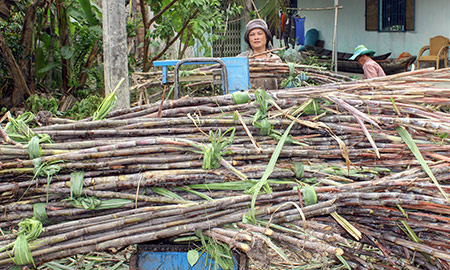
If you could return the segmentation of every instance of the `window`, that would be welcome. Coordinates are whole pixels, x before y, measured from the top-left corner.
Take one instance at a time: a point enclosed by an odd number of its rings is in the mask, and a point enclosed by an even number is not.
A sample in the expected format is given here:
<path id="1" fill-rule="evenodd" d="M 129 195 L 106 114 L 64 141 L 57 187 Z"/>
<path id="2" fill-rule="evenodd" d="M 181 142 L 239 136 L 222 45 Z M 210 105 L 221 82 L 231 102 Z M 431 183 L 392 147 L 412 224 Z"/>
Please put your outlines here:
<path id="1" fill-rule="evenodd" d="M 224 37 L 221 39 L 219 39 L 213 42 L 213 57 L 233 57 L 241 53 L 241 36 L 240 31 L 241 31 L 239 18 L 234 18 L 233 20 L 229 21 L 225 33 L 221 34 Z"/>
<path id="2" fill-rule="evenodd" d="M 387 31 L 394 32 L 405 31 L 406 21 L 405 14 L 406 9 L 405 0 L 380 0 L 379 3 L 379 31 Z"/>
<path id="3" fill-rule="evenodd" d="M 366 31 L 393 32 L 413 31 L 414 29 L 415 0 L 366 0 Z"/>

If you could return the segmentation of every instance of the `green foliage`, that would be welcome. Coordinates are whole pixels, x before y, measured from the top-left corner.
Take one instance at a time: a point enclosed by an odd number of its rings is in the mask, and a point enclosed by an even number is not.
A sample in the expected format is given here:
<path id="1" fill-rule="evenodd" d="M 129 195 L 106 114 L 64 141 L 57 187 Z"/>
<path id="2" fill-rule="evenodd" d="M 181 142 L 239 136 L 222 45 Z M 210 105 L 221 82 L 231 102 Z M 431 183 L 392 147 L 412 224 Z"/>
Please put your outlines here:
<path id="1" fill-rule="evenodd" d="M 35 267 L 34 261 L 32 257 L 31 250 L 28 242 L 35 240 L 43 231 L 42 224 L 38 219 L 33 218 L 23 220 L 19 224 L 19 234 L 14 244 L 13 253 L 14 251 L 14 258 L 13 260 L 16 265 L 20 265 L 33 264 Z"/>
<path id="2" fill-rule="evenodd" d="M 112 91 L 104 98 L 99 106 L 95 112 L 94 111 L 93 120 L 95 121 L 104 119 L 108 113 L 112 110 L 117 100 L 118 93 L 116 92 L 119 90 L 120 86 L 124 81 L 124 78 L 122 78 L 117 85 L 113 91 Z"/>
<path id="3" fill-rule="evenodd" d="M 260 180 L 248 191 L 252 194 L 251 206 L 249 216 L 248 215 L 249 220 L 255 220 L 255 210 L 256 200 L 261 188 L 265 187 L 264 188 L 266 192 L 271 192 L 271 188 L 268 184 L 268 179 L 272 173 L 274 169 L 279 156 L 288 136 L 291 129 L 296 122 L 292 122 L 285 131 L 281 137 L 271 157 L 264 173 Z"/>
<path id="4" fill-rule="evenodd" d="M 19 5 L 13 5 L 11 9 L 11 13 L 12 15 L 4 20 L 0 18 L 0 31 L 3 35 L 5 39 L 6 43 L 10 49 L 14 57 L 17 59 L 23 54 L 23 47 L 21 44 L 22 24 L 23 20 L 23 15 L 18 9 Z M 12 83 L 6 63 L 3 54 L 0 58 L 0 81 L 9 81 Z"/>
<path id="5" fill-rule="evenodd" d="M 224 154 L 224 150 L 233 143 L 234 137 L 235 129 L 234 127 L 227 130 L 223 135 L 220 129 L 215 133 L 211 130 L 209 135 L 211 143 L 210 145 L 203 145 L 204 156 L 203 159 L 203 164 L 202 168 L 206 170 L 219 168 L 220 164 L 220 160 L 222 159 L 222 154 Z M 226 139 L 225 137 L 230 131 L 231 135 Z"/>
<path id="6" fill-rule="evenodd" d="M 69 201 L 74 207 L 79 208 L 90 210 L 99 210 L 115 208 L 121 207 L 126 204 L 132 202 L 131 200 L 121 199 L 117 199 L 101 200 L 93 196 L 83 196 L 82 191 L 84 183 L 84 173 L 85 172 L 81 171 L 71 173 L 70 186 L 70 197 L 64 201 Z"/>
<path id="7" fill-rule="evenodd" d="M 99 56 L 101 55 L 102 43 L 101 15 L 101 8 L 97 7 L 94 1 L 86 0 L 64 1 L 68 17 L 67 21 L 69 30 L 69 46 L 60 46 L 58 37 L 60 31 L 56 8 L 52 0 L 49 5 L 39 5 L 36 11 L 36 18 L 33 22 L 33 37 L 30 55 L 26 55 L 21 42 L 26 9 L 33 1 L 17 1 L 12 7 L 10 16 L 4 20 L 0 20 L 0 30 L 4 36 L 7 44 L 17 62 L 22 59 L 29 59 L 34 62 L 35 84 L 53 94 L 60 91 L 55 89 L 62 89 L 62 67 L 61 60 L 66 59 L 70 63 L 67 67 L 69 71 L 69 86 L 76 91 L 80 88 L 93 89 L 103 89 L 103 72 Z M 3 92 L 8 94 L 13 88 L 13 83 L 3 58 L 0 56 L 0 81 L 5 82 L 7 86 Z M 98 49 L 91 61 L 91 65 L 85 65 L 94 46 Z M 86 74 L 86 85 L 80 81 L 81 74 Z M 54 113 L 55 110 L 46 109 Z"/>
<path id="8" fill-rule="evenodd" d="M 76 120 L 83 119 L 92 116 L 97 109 L 100 105 L 103 99 L 100 97 L 96 95 L 92 95 L 87 98 L 81 100 L 81 101 L 77 102 L 68 110 L 63 114 L 65 115 L 63 116 L 72 118 Z"/>
<path id="9" fill-rule="evenodd" d="M 33 137 L 38 136 L 39 138 L 39 142 L 52 142 L 50 136 L 47 134 L 40 134 L 36 135 L 29 126 L 34 120 L 34 114 L 30 112 L 26 112 L 16 118 L 9 116 L 9 121 L 6 125 L 4 130 L 12 140 L 20 143 L 27 144 L 30 142 Z"/>
<path id="10" fill-rule="evenodd" d="M 333 68 L 333 63 L 331 63 L 331 60 L 327 59 L 330 61 L 320 61 L 320 57 L 316 55 L 313 55 L 312 51 L 308 57 L 304 57 L 302 63 L 308 65 L 318 67 L 324 67 L 328 70 L 332 70 Z"/>
<path id="11" fill-rule="evenodd" d="M 149 34 L 151 39 L 156 40 L 167 40 L 174 37 L 177 33 L 181 31 L 186 23 L 188 23 L 189 33 L 200 43 L 199 52 L 205 56 L 211 56 L 211 49 L 210 44 L 214 41 L 218 39 L 225 28 L 225 20 L 227 16 L 232 16 L 240 13 L 241 7 L 235 4 L 231 5 L 229 9 L 222 7 L 221 1 L 217 0 L 180 0 L 169 10 L 165 12 L 163 16 L 156 20 L 156 28 Z M 147 1 L 155 15 L 171 1 L 150 0 Z M 184 33 L 181 37 L 181 42 L 184 43 L 188 37 L 186 29 Z M 194 45 L 194 40 L 189 38 L 188 42 L 190 46 Z M 193 13 L 197 15 L 188 22 L 188 20 Z"/>
<path id="12" fill-rule="evenodd" d="M 302 81 L 307 81 L 308 77 L 305 72 L 297 73 L 295 69 L 295 65 L 297 65 L 293 62 L 289 62 L 288 65 L 289 69 L 289 73 L 288 77 L 284 79 L 281 83 L 281 87 L 286 88 L 298 87 L 302 86 Z"/>
<path id="13" fill-rule="evenodd" d="M 449 196 L 441 186 L 426 162 L 421 153 L 416 143 L 412 137 L 409 133 L 405 128 L 401 126 L 396 126 L 396 130 L 399 134 L 405 143 L 414 155 L 424 170 L 430 178 L 446 200 L 446 201 L 450 202 L 450 198 Z"/>
<path id="14" fill-rule="evenodd" d="M 58 101 L 53 97 L 52 96 L 49 100 L 45 97 L 41 97 L 37 94 L 34 94 L 26 100 L 25 104 L 30 111 L 35 114 L 43 110 L 52 112 L 53 115 L 56 115 L 58 110 Z"/>
<path id="15" fill-rule="evenodd" d="M 190 265 L 190 266 L 194 266 L 197 262 L 200 256 L 199 257 L 199 252 L 196 250 L 190 250 L 187 252 L 187 256 L 188 262 Z"/>
<path id="16" fill-rule="evenodd" d="M 276 140 L 279 141 L 282 135 L 282 134 L 274 129 L 272 124 L 268 121 L 268 111 L 273 107 L 270 104 L 270 100 L 272 99 L 269 94 L 265 91 L 261 89 L 257 89 L 255 92 L 255 97 L 257 104 L 258 102 L 259 107 L 253 118 L 252 124 L 260 129 L 260 133 L 263 135 L 267 135 Z M 295 142 L 289 134 L 286 143 L 291 144 Z"/>
<path id="17" fill-rule="evenodd" d="M 215 241 L 211 237 L 205 236 L 201 231 L 196 231 L 195 233 L 199 240 L 200 238 L 201 246 L 196 247 L 196 250 L 189 251 L 187 255 L 189 264 L 192 266 L 196 263 L 200 257 L 199 252 L 206 253 L 208 257 L 206 262 L 208 266 L 205 265 L 204 269 L 212 269 L 216 270 L 220 267 L 225 270 L 229 269 L 233 269 L 234 263 L 232 252 L 230 247 L 226 244 L 220 243 L 219 241 Z M 212 265 L 213 261 L 214 259 L 214 265 Z"/>
<path id="18" fill-rule="evenodd" d="M 294 47 L 290 47 L 279 51 L 278 54 L 283 61 L 286 62 L 290 62 L 297 63 L 301 62 L 302 58 L 300 52 L 298 51 L 301 46 L 299 45 L 295 45 Z"/>
<path id="19" fill-rule="evenodd" d="M 304 201 L 306 206 L 312 205 L 317 203 L 317 196 L 315 191 L 313 187 L 308 185 L 306 185 L 300 188 L 300 189 L 302 193 Z"/>

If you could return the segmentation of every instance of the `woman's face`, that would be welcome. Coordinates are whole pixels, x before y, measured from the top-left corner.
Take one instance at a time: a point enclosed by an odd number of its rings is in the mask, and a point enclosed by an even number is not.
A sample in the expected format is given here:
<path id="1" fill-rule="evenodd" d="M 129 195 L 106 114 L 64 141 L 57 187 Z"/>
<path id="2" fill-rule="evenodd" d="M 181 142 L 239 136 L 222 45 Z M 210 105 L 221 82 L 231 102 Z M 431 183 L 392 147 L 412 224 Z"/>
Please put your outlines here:
<path id="1" fill-rule="evenodd" d="M 264 51 L 266 48 L 267 38 L 264 31 L 263 30 L 259 28 L 255 28 L 249 32 L 249 38 L 250 46 L 251 46 L 253 50 L 260 50 Z"/>

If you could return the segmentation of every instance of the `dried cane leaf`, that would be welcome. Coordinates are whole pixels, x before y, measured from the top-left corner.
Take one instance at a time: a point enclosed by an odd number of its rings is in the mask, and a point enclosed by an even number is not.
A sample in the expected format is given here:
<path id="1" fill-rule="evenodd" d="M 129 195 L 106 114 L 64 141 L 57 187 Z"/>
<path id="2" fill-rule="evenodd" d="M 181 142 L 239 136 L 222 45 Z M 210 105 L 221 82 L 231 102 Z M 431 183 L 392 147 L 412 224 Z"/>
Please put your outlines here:
<path id="1" fill-rule="evenodd" d="M 362 238 L 362 233 L 358 230 L 345 219 L 338 214 L 337 212 L 335 212 L 331 213 L 331 215 L 348 233 L 358 241 L 360 241 Z"/>

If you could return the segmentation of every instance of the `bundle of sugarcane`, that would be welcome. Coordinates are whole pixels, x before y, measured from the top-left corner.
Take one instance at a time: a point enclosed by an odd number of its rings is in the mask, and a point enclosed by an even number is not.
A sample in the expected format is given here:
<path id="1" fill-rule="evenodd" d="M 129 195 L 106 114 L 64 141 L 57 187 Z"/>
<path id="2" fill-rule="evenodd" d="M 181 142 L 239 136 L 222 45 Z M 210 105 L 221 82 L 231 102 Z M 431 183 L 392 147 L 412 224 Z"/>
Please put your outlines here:
<path id="1" fill-rule="evenodd" d="M 155 206 L 140 205 L 135 209 L 104 212 L 93 210 L 90 216 L 86 215 L 82 219 L 78 218 L 81 212 L 72 211 L 73 220 L 65 222 L 53 222 L 54 215 L 40 215 L 40 219 L 53 221 L 36 240 L 31 238 L 30 252 L 36 264 L 72 255 L 172 237 L 192 235 L 197 231 L 204 230 L 204 235 L 222 242 L 247 254 L 256 266 L 272 262 L 286 267 L 310 264 L 324 264 L 326 259 L 329 265 L 340 264 L 338 257 L 353 268 L 372 269 L 381 269 L 385 267 L 412 268 L 418 265 L 426 269 L 445 269 L 450 261 L 448 226 L 450 203 L 439 196 L 438 188 L 430 182 L 425 172 L 416 168 L 374 181 L 367 181 L 330 187 L 291 189 L 259 195 L 255 209 L 248 211 L 252 206 L 252 195 L 234 194 L 227 197 L 194 202 L 181 199 L 178 204 Z M 0 265 L 12 264 L 10 256 L 6 250 L 11 248 L 16 240 L 15 235 L 8 234 L 0 238 L 0 243 L 3 248 L 0 254 Z M 432 166 L 431 170 L 437 179 L 448 178 L 448 163 Z M 211 184 L 201 186 L 189 186 L 207 194 L 216 188 Z M 64 212 L 62 206 L 47 209 L 47 213 Z M 267 257 L 267 248 L 276 251 L 274 257 Z M 173 188 L 172 192 L 183 198 L 183 191 Z M 259 226 L 252 225 L 252 222 L 239 223 L 245 216 Z M 450 188 L 449 184 L 441 186 L 448 192 Z M 234 186 L 235 190 L 240 190 L 239 184 Z M 64 215 L 70 214 L 66 209 Z"/>
<path id="2" fill-rule="evenodd" d="M 315 66 L 292 63 L 280 63 L 269 61 L 262 59 L 253 59 L 249 64 L 250 78 L 276 78 L 280 80 L 292 77 L 292 78 L 296 77 L 300 74 L 303 74 L 302 79 L 304 85 L 314 84 L 315 85 L 353 81 L 354 80 L 344 75 L 332 73 L 324 68 Z"/>
<path id="3" fill-rule="evenodd" d="M 291 63 L 277 63 L 262 59 L 249 59 L 249 73 L 250 79 L 259 78 L 276 78 L 280 81 L 291 76 L 295 77 L 299 74 L 304 73 L 307 77 L 308 82 L 316 85 L 320 84 L 344 82 L 347 81 L 352 81 L 352 79 L 346 76 L 329 72 L 324 68 L 310 65 Z M 152 71 L 150 72 L 135 72 L 132 77 L 135 85 L 131 87 L 131 90 L 137 90 L 152 87 L 157 87 L 161 85 L 162 77 L 162 72 L 158 71 Z M 199 83 L 189 84 L 190 86 L 207 85 L 212 85 L 213 69 L 218 67 L 218 65 L 211 65 L 213 66 L 182 72 L 179 75 L 181 80 L 188 81 L 190 80 L 187 78 L 181 78 L 189 76 L 194 81 L 200 81 Z M 167 74 L 168 83 L 174 83 L 174 72 L 170 70 Z M 162 95 L 162 90 L 154 95 Z"/>
<path id="4" fill-rule="evenodd" d="M 449 70 L 391 78 L 377 80 L 272 92 L 270 97 L 261 90 L 246 96 L 243 104 L 235 104 L 235 96 L 183 99 L 145 106 L 136 109 L 112 112 L 103 122 L 87 120 L 26 130 L 6 140 L 27 138 L 27 149 L 3 144 L 0 148 L 2 156 L 0 175 L 1 209 L 5 214 L 0 219 L 0 227 L 7 231 L 24 218 L 34 216 L 42 220 L 52 220 L 46 231 L 49 238 L 36 247 L 33 255 L 38 262 L 96 250 L 187 234 L 208 228 L 206 236 L 233 242 L 232 232 L 216 230 L 239 221 L 250 211 L 250 220 L 272 220 L 271 225 L 280 231 L 264 241 L 269 247 L 270 239 L 338 256 L 344 255 L 348 263 L 365 268 L 373 261 L 395 265 L 409 265 L 397 245 L 427 254 L 411 257 L 413 262 L 431 269 L 428 257 L 447 260 L 448 250 L 445 241 L 439 244 L 439 249 L 433 249 L 428 239 L 439 239 L 422 232 L 414 237 L 414 231 L 443 226 L 448 218 L 448 202 L 443 199 L 448 191 L 448 166 L 439 165 L 430 170 L 422 155 L 438 162 L 448 161 L 449 149 L 445 135 L 450 117 L 441 107 L 449 104 L 447 88 L 437 88 L 429 83 L 444 83 Z M 303 185 L 315 183 L 319 204 L 300 208 L 304 215 L 326 226 L 335 224 L 327 217 L 330 213 L 336 220 L 350 220 L 368 238 L 361 240 L 379 251 L 355 250 L 359 246 L 352 242 L 344 248 L 329 243 L 291 239 L 284 227 L 303 216 L 291 205 L 299 201 L 298 184 Z M 126 216 L 137 211 L 142 215 L 157 215 L 178 207 L 195 207 L 188 213 L 197 220 L 186 221 L 172 217 L 151 223 L 140 218 L 120 220 L 124 235 L 108 236 L 119 224 L 107 222 L 106 228 L 95 217 L 105 216 L 107 220 L 118 215 Z M 52 230 L 52 226 L 93 219 L 95 223 L 81 226 L 80 232 L 71 236 Z M 8 234 L 0 240 L 5 252 L 0 263 L 11 263 L 7 250 L 11 249 L 15 236 Z M 397 214 L 405 209 L 420 212 L 411 223 Z M 377 231 L 381 225 L 395 229 L 396 221 L 403 230 L 389 234 Z M 435 183 L 429 184 L 422 170 L 402 172 L 407 166 L 418 170 L 419 163 Z M 15 119 L 11 118 L 9 131 L 25 127 Z M 334 234 L 350 240 L 344 231 L 335 228 Z M 266 192 L 274 190 L 272 194 L 256 196 L 263 186 Z M 235 247 L 246 252 L 245 242 L 238 242 Z M 310 197 L 311 189 L 303 189 L 304 197 Z M 411 244 L 407 237 L 426 243 Z M 375 212 L 380 215 L 373 219 L 366 215 Z M 355 209 L 354 205 L 364 205 L 364 211 Z M 420 83 L 413 83 L 409 78 L 413 75 Z M 242 195 L 242 191 L 250 191 L 254 196 Z M 52 257 L 47 255 L 54 250 L 61 250 Z M 399 205 L 399 211 L 392 211 L 392 205 Z M 160 109 L 163 118 L 154 118 Z M 400 173 L 379 179 L 390 172 Z M 213 209 L 207 214 L 199 208 Z M 237 202 L 221 207 L 222 202 Z M 441 230 L 439 238 L 445 236 L 446 230 Z M 50 137 L 55 143 L 44 143 Z M 364 122 L 371 124 L 370 133 Z M 332 237 L 325 233 L 323 240 Z M 15 120 L 17 128 L 11 128 Z M 436 138 L 445 143 L 436 143 Z M 313 229 L 313 233 L 324 233 Z"/>

